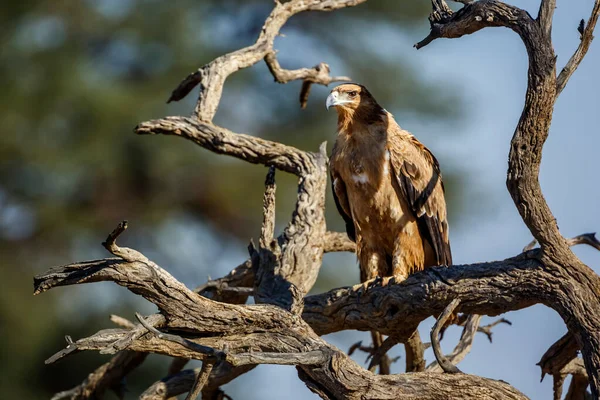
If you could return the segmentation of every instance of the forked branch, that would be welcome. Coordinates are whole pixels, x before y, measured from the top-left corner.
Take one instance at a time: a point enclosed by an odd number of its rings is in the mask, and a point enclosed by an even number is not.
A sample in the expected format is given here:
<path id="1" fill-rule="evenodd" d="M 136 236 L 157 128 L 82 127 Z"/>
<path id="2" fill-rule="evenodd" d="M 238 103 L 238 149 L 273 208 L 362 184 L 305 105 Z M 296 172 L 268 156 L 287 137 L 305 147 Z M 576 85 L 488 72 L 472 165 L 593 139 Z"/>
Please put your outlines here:
<path id="1" fill-rule="evenodd" d="M 257 40 L 253 45 L 221 56 L 187 76 L 173 91 L 168 101 L 177 101 L 183 98 L 196 86 L 200 84 L 200 92 L 195 111 L 197 119 L 204 122 L 210 123 L 216 113 L 226 79 L 232 74 L 241 69 L 247 68 L 264 59 L 276 80 L 280 82 L 301 79 L 306 82 L 326 85 L 337 80 L 347 80 L 347 77 L 329 77 L 329 68 L 326 64 L 322 64 L 312 69 L 305 69 L 290 71 L 281 69 L 275 58 L 273 48 L 274 40 L 287 20 L 298 13 L 308 11 L 331 11 L 357 5 L 367 0 L 292 0 L 284 3 L 276 1 L 275 6 L 265 22 Z"/>

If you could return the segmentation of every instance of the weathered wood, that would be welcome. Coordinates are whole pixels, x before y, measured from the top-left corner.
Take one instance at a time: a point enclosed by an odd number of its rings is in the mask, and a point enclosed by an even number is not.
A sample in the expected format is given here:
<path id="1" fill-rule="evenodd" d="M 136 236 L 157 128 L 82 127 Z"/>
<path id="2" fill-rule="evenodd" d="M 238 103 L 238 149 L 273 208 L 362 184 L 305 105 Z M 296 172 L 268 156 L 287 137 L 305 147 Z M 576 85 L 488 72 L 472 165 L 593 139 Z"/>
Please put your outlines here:
<path id="1" fill-rule="evenodd" d="M 261 363 L 293 364 L 309 389 L 325 398 L 522 399 L 526 397 L 506 383 L 460 373 L 442 374 L 429 371 L 387 376 L 374 375 L 356 364 L 344 353 L 324 341 L 319 335 L 346 329 L 377 331 L 394 337 L 392 342 L 407 342 L 419 323 L 430 316 L 442 313 L 453 300 L 467 314 L 495 315 L 541 303 L 559 312 L 571 333 L 550 349 L 539 365 L 555 378 L 555 396 L 559 396 L 565 375 L 574 375 L 567 398 L 585 398 L 587 378 L 595 399 L 600 395 L 600 278 L 578 260 L 561 234 L 541 191 L 538 178 L 543 145 L 548 135 L 555 100 L 587 51 L 600 10 L 600 0 L 596 1 L 587 25 L 581 27 L 582 43 L 557 78 L 556 59 L 550 38 L 555 0 L 542 0 L 537 20 L 525 11 L 497 0 L 461 1 L 465 6 L 454 13 L 443 0 L 432 0 L 431 33 L 415 47 L 421 48 L 438 38 L 457 38 L 487 27 L 507 27 L 520 35 L 529 55 L 528 85 L 523 112 L 511 141 L 507 187 L 522 218 L 541 247 L 503 261 L 425 270 L 399 283 L 335 289 L 323 294 L 303 298 L 316 282 L 324 251 L 353 251 L 354 245 L 343 235 L 326 231 L 324 213 L 327 170 L 324 145 L 316 154 L 248 135 L 236 134 L 211 123 L 218 106 L 225 80 L 233 73 L 264 59 L 276 80 L 304 79 L 301 101 L 305 101 L 312 83 L 327 84 L 333 80 L 326 65 L 288 72 L 280 67 L 273 53 L 273 41 L 283 24 L 296 13 L 310 10 L 329 11 L 359 4 L 367 0 L 292 0 L 284 3 L 276 2 L 255 44 L 216 59 L 186 78 L 174 92 L 170 100 L 178 100 L 200 83 L 200 95 L 196 108 L 196 118 L 170 117 L 139 124 L 136 133 L 181 136 L 211 151 L 296 174 L 299 180 L 296 208 L 284 232 L 274 240 L 274 183 L 268 179 L 259 248 L 251 250 L 251 258 L 224 277 L 191 291 L 138 251 L 117 246 L 116 239 L 127 227 L 122 223 L 103 244 L 116 258 L 83 262 L 53 268 L 33 279 L 36 295 L 55 287 L 111 280 L 157 305 L 159 313 L 135 325 L 116 319 L 125 329 L 109 329 L 73 342 L 49 359 L 49 363 L 86 349 L 118 354 L 88 377 L 81 385 L 56 397 L 86 398 L 101 397 L 106 389 L 112 388 L 150 352 L 178 358 L 171 371 L 177 374 L 163 386 L 155 384 L 141 398 L 156 399 L 191 391 L 192 398 L 201 390 L 209 398 L 221 393 L 218 387 Z M 467 323 L 461 341 L 449 359 L 457 361 L 468 352 L 475 329 L 490 335 L 488 327 L 479 327 L 476 317 Z M 204 372 L 180 372 L 186 358 L 206 361 Z M 256 295 L 257 305 L 242 305 L 250 294 Z M 582 360 L 573 356 L 581 348 Z M 589 237 L 585 243 L 597 246 Z M 435 356 L 443 361 L 439 348 Z"/>
<path id="2" fill-rule="evenodd" d="M 311 69 L 306 68 L 292 71 L 282 69 L 276 59 L 273 50 L 274 40 L 287 20 L 296 14 L 307 11 L 329 11 L 354 6 L 367 0 L 293 0 L 283 3 L 276 0 L 274 9 L 267 18 L 256 42 L 250 46 L 221 56 L 187 76 L 173 91 L 168 101 L 177 101 L 183 98 L 196 86 L 200 85 L 199 97 L 195 110 L 195 114 L 199 121 L 211 122 L 217 110 L 219 104 L 226 79 L 232 74 L 241 69 L 247 68 L 264 59 L 277 82 L 283 83 L 293 80 L 301 79 L 306 82 L 326 85 L 335 81 L 348 81 L 349 77 L 330 77 L 329 72 L 329 67 L 323 63 Z"/>

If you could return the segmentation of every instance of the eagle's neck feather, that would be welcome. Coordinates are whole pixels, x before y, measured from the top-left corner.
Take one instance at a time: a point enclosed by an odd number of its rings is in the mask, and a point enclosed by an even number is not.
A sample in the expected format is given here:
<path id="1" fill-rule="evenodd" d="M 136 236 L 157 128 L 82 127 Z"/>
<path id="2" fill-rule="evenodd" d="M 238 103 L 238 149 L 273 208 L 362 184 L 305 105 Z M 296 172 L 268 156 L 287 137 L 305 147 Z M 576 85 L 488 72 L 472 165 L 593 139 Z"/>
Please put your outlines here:
<path id="1" fill-rule="evenodd" d="M 351 135 L 357 126 L 366 126 L 381 121 L 388 112 L 376 103 L 368 106 L 362 106 L 356 109 L 342 108 L 338 110 L 338 133 L 347 135 Z"/>

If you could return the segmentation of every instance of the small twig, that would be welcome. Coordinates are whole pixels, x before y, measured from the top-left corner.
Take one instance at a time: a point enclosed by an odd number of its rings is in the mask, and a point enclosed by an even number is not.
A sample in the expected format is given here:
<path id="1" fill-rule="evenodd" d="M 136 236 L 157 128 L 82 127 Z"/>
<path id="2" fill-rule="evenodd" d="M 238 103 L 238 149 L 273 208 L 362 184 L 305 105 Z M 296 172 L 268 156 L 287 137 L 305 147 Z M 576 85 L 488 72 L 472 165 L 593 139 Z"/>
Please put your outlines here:
<path id="1" fill-rule="evenodd" d="M 600 241 L 596 237 L 595 231 L 590 233 L 586 233 L 567 239 L 568 246 L 573 246 L 577 245 L 586 244 L 600 251 Z M 523 252 L 525 252 L 533 249 L 537 243 L 537 240 L 533 239 L 528 245 L 524 247 Z"/>
<path id="2" fill-rule="evenodd" d="M 138 324 L 133 326 L 130 331 L 122 338 L 116 341 L 105 348 L 99 351 L 101 355 L 102 354 L 114 354 L 126 349 L 130 346 L 132 342 L 138 339 L 146 333 L 147 329 L 142 325 Z M 155 327 L 164 325 L 166 321 L 165 317 L 161 314 L 153 314 L 147 318 L 146 323 L 151 325 Z"/>
<path id="3" fill-rule="evenodd" d="M 247 295 L 253 295 L 253 288 L 247 287 L 234 287 L 230 286 L 226 281 L 222 280 L 212 280 L 207 282 L 194 291 L 200 292 L 212 288 L 216 289 L 217 292 L 222 292 L 235 293 Z"/>
<path id="4" fill-rule="evenodd" d="M 584 31 L 585 25 L 585 20 L 583 19 L 581 19 L 579 24 L 577 30 L 580 34 L 580 40 L 584 39 L 583 38 Z"/>
<path id="5" fill-rule="evenodd" d="M 301 108 L 301 109 L 305 109 L 308 102 L 308 100 L 312 86 L 313 82 L 312 82 L 308 80 L 304 80 L 302 83 L 301 89 L 299 95 L 299 100 Z"/>
<path id="6" fill-rule="evenodd" d="M 136 327 L 136 324 L 128 320 L 127 319 L 111 313 L 110 318 L 111 322 L 112 322 L 118 326 L 122 327 L 126 329 L 132 329 Z"/>
<path id="7" fill-rule="evenodd" d="M 380 347 L 379 347 L 374 351 L 371 352 L 371 360 L 367 369 L 371 370 L 381 363 L 382 359 L 391 348 L 398 344 L 397 340 L 391 336 L 388 336 L 385 340 Z"/>
<path id="8" fill-rule="evenodd" d="M 186 400 L 195 400 L 201 392 L 206 384 L 213 369 L 215 361 L 204 360 L 202 364 L 202 368 L 191 390 L 186 397 Z"/>
<path id="9" fill-rule="evenodd" d="M 141 314 L 135 312 L 135 315 L 138 320 L 147 330 L 155 335 L 160 339 L 170 341 L 179 344 L 184 347 L 195 352 L 219 359 L 225 358 L 225 353 L 214 349 L 210 347 L 201 345 L 193 342 L 182 337 L 177 335 L 169 334 L 158 331 L 155 327 L 148 323 Z"/>
<path id="10" fill-rule="evenodd" d="M 221 289 L 230 289 L 245 294 L 244 290 L 252 291 L 251 285 L 252 287 L 254 280 L 254 272 L 252 268 L 252 261 L 249 259 L 239 265 L 222 278 L 211 280 L 209 277 L 206 283 L 195 288 L 194 292 L 198 293 L 206 297 L 215 298 L 214 294 L 208 289 L 217 289 L 213 291 L 219 293 Z M 228 298 L 226 302 L 231 303 L 231 299 Z M 245 298 L 241 302 L 241 303 L 245 302 Z M 221 302 L 225 300 L 217 300 Z"/>
<path id="11" fill-rule="evenodd" d="M 563 387 L 565 379 L 565 376 L 556 374 L 558 375 L 553 375 L 553 400 L 561 400 L 562 398 Z"/>
<path id="12" fill-rule="evenodd" d="M 124 247 L 120 247 L 116 244 L 116 240 L 128 227 L 128 222 L 125 220 L 120 223 L 117 226 L 108 236 L 105 242 L 101 243 L 110 253 L 127 261 L 132 262 L 149 262 L 149 260 L 141 253 L 137 251 L 130 248 Z"/>
<path id="13" fill-rule="evenodd" d="M 492 336 L 493 332 L 491 330 L 492 328 L 501 323 L 506 323 L 504 324 L 512 325 L 512 322 L 504 318 L 501 318 L 487 325 L 478 327 L 477 330 L 479 332 L 484 333 L 487 337 L 490 343 L 492 343 Z"/>
<path id="14" fill-rule="evenodd" d="M 295 70 L 282 69 L 276 57 L 276 52 L 271 51 L 264 58 L 267 65 L 276 82 L 283 84 L 293 80 L 303 80 L 300 96 L 300 100 L 301 108 L 305 108 L 307 103 L 312 83 L 322 84 L 326 86 L 333 82 L 351 81 L 350 77 L 342 76 L 330 77 L 330 67 L 326 63 L 321 63 L 312 68 L 303 68 Z"/>
<path id="15" fill-rule="evenodd" d="M 441 328 L 446 322 L 460 303 L 460 298 L 455 298 L 445 309 L 439 317 L 433 327 L 430 335 L 432 347 L 437 361 L 445 373 L 461 373 L 461 371 L 444 356 L 441 350 L 439 339 L 439 333 Z"/>
<path id="16" fill-rule="evenodd" d="M 51 399 L 52 400 L 71 399 L 78 395 L 81 390 L 79 386 L 78 386 L 68 390 L 59 392 L 54 395 Z"/>
<path id="17" fill-rule="evenodd" d="M 600 0 L 595 0 L 593 8 L 587 24 L 579 24 L 578 29 L 580 33 L 581 40 L 578 47 L 558 76 L 556 82 L 557 92 L 557 96 L 561 93 L 571 76 L 578 67 L 585 56 L 594 37 L 593 34 L 594 29 L 600 14 Z"/>
<path id="18" fill-rule="evenodd" d="M 68 335 L 66 335 L 64 340 L 68 343 L 66 347 L 45 360 L 45 365 L 51 364 L 79 350 L 78 349 L 77 344 L 73 342 L 72 338 Z"/>
<path id="19" fill-rule="evenodd" d="M 350 346 L 347 353 L 350 357 L 356 350 L 358 350 L 369 353 L 371 352 L 372 348 L 368 347 L 362 345 L 362 341 L 359 341 Z"/>

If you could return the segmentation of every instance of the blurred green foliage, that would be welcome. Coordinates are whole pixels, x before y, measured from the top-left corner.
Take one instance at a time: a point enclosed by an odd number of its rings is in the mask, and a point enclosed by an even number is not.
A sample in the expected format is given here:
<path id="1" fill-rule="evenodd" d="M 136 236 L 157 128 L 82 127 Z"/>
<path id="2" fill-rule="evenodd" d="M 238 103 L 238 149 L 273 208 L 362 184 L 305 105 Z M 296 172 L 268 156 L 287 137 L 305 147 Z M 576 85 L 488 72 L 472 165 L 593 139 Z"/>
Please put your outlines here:
<path id="1" fill-rule="evenodd" d="M 37 399 L 76 385 L 106 358 L 95 354 L 81 354 L 47 367 L 42 361 L 64 345 L 63 335 L 86 336 L 109 324 L 109 312 L 131 317 L 133 310 L 152 312 L 152 308 L 124 290 L 108 284 L 63 289 L 32 298 L 32 276 L 53 265 L 106 256 L 99 244 L 120 220 L 129 219 L 131 228 L 122 240 L 146 253 L 190 286 L 201 283 L 208 273 L 216 277 L 243 260 L 245 243 L 259 231 L 262 190 L 266 168 L 214 155 L 183 140 L 170 137 L 137 137 L 131 131 L 138 122 L 168 115 L 186 115 L 192 112 L 196 92 L 180 103 L 165 105 L 166 98 L 184 76 L 221 54 L 253 43 L 272 6 L 271 0 L 233 1 L 84 0 L 69 2 L 25 0 L 4 3 L 0 15 L 0 267 L 5 284 L 0 294 L 2 392 L 3 398 Z M 282 67 L 297 68 L 329 61 L 334 75 L 349 75 L 368 86 L 386 108 L 439 122 L 455 118 L 460 100 L 438 86 L 434 94 L 417 76 L 417 68 L 400 55 L 385 52 L 388 41 L 426 21 L 428 2 L 371 1 L 355 8 L 328 13 L 306 13 L 289 20 L 276 42 Z M 216 122 L 235 131 L 249 133 L 310 150 L 334 138 L 335 117 L 324 110 L 325 88 L 314 88 L 306 111 L 298 108 L 299 81 L 282 86 L 275 83 L 263 63 L 234 75 L 227 83 Z M 166 373 L 165 360 L 155 356 L 130 378 L 131 397 Z M 281 227 L 287 222 L 295 201 L 295 178 L 278 173 L 278 220 Z M 358 280 L 358 270 L 352 264 L 344 269 L 325 268 L 318 286 L 320 290 Z M 343 228 L 328 194 L 328 220 L 333 230 Z M 458 187 L 452 166 L 444 166 L 448 188 Z M 376 29 L 389 34 L 374 47 L 372 35 Z M 346 270 L 348 278 L 338 272 Z"/>

